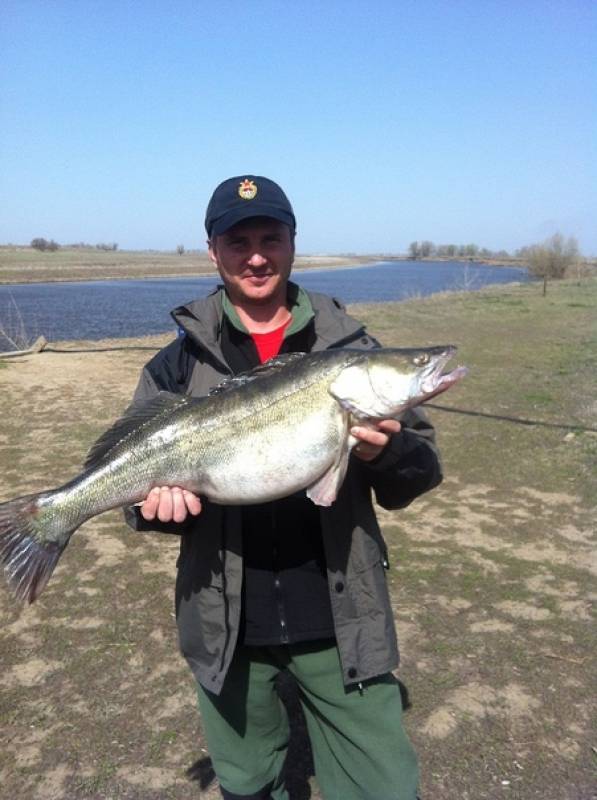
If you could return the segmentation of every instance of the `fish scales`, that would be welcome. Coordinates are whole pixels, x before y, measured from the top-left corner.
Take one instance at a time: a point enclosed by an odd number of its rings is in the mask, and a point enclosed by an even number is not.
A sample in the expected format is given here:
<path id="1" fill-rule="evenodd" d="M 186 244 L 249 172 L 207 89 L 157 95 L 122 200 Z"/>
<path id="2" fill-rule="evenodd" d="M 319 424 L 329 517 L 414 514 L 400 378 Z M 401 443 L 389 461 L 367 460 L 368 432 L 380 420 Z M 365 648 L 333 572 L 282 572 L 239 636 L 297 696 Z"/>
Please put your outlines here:
<path id="1" fill-rule="evenodd" d="M 321 380 L 284 396 L 262 408 L 258 406 L 253 414 L 228 423 L 216 432 L 209 435 L 201 445 L 202 489 L 214 501 L 230 504 L 271 500 L 292 493 L 301 484 L 308 485 L 330 466 L 344 434 L 346 414 L 327 391 L 327 381 Z"/>

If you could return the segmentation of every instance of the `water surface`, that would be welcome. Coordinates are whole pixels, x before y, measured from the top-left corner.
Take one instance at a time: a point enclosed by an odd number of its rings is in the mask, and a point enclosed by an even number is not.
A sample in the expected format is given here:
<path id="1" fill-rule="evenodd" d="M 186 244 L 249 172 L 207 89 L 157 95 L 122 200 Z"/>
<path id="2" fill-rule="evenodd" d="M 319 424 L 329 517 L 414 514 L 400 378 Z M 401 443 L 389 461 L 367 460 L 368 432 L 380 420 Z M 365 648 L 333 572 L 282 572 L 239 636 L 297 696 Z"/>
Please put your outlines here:
<path id="1" fill-rule="evenodd" d="M 6 332 L 13 333 L 22 327 L 30 337 L 42 334 L 50 341 L 62 340 L 128 337 L 165 332 L 175 327 L 169 313 L 174 307 L 209 294 L 220 283 L 216 276 L 204 277 L 36 284 L 0 285 L 0 321 Z M 392 301 L 448 290 L 476 289 L 491 284 L 529 280 L 526 270 L 512 267 L 496 267 L 466 262 L 380 262 L 369 266 L 322 270 L 314 269 L 294 273 L 292 279 L 307 289 L 336 296 L 346 303 Z M 0 350 L 11 349 L 0 337 Z"/>

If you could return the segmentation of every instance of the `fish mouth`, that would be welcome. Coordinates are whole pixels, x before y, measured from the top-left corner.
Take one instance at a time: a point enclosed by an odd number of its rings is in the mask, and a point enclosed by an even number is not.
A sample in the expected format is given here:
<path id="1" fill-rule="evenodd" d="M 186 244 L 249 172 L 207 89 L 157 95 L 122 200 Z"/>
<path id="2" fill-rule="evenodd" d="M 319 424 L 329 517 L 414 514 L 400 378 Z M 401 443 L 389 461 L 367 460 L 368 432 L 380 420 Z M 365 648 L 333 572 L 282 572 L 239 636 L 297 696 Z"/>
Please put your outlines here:
<path id="1" fill-rule="evenodd" d="M 468 373 L 468 369 L 464 366 L 460 365 L 449 372 L 443 372 L 444 368 L 456 351 L 456 348 L 451 346 L 442 354 L 437 359 L 431 370 L 421 383 L 422 399 L 420 402 L 424 402 L 444 392 L 450 388 L 460 380 Z"/>

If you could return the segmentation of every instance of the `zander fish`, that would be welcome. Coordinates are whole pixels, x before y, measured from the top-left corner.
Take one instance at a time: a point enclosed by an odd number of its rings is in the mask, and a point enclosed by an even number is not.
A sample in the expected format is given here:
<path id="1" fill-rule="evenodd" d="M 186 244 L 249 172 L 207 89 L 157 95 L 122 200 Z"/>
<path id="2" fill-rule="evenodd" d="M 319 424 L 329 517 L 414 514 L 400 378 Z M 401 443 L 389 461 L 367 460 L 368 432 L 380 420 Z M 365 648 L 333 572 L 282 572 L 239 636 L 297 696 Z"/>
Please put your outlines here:
<path id="1" fill-rule="evenodd" d="M 449 388 L 467 372 L 463 366 L 445 375 L 442 370 L 457 348 L 451 345 L 418 349 L 332 350 L 308 354 L 290 354 L 272 360 L 250 372 L 227 381 L 203 399 L 162 392 L 148 404 L 131 406 L 122 418 L 93 445 L 80 475 L 54 490 L 28 495 L 0 504 L 0 561 L 17 599 L 33 602 L 44 588 L 72 534 L 85 521 L 109 509 L 141 502 L 154 486 L 180 486 L 219 504 L 254 504 L 274 500 L 304 489 L 315 504 L 326 506 L 332 504 L 345 476 L 350 452 L 357 440 L 349 433 L 352 423 L 396 416 Z"/>

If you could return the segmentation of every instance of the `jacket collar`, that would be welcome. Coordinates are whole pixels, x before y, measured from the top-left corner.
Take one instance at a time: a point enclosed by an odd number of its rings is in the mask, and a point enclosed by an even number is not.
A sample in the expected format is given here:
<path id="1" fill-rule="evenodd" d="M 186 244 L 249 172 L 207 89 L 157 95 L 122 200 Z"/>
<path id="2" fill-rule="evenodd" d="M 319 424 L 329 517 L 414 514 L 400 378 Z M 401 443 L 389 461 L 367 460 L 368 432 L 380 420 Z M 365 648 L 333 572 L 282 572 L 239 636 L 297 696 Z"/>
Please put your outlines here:
<path id="1" fill-rule="evenodd" d="M 287 337 L 304 329 L 314 316 L 313 308 L 307 292 L 299 286 L 292 282 L 288 282 L 287 289 L 287 304 L 293 318 L 285 332 L 285 336 Z M 225 290 L 222 294 L 222 310 L 234 327 L 244 333 L 249 333 L 245 326 L 240 319 Z"/>
<path id="2" fill-rule="evenodd" d="M 315 323 L 316 341 L 312 350 L 322 350 L 347 344 L 365 331 L 362 323 L 347 314 L 341 302 L 336 299 L 323 294 L 307 292 L 289 280 L 288 295 L 293 308 L 293 317 L 296 321 L 291 324 L 292 333 L 298 331 L 313 318 Z M 208 296 L 178 307 L 172 311 L 171 315 L 177 324 L 194 343 L 209 353 L 222 364 L 226 365 L 220 343 L 225 293 L 224 287 L 220 285 Z"/>

